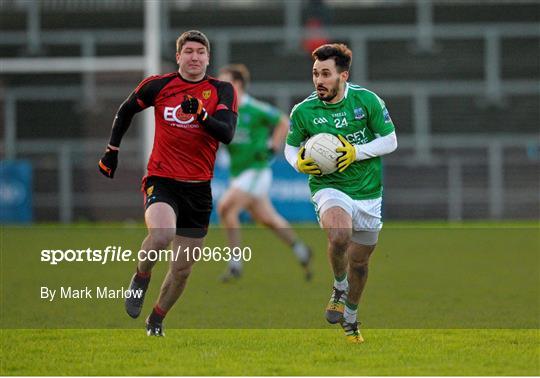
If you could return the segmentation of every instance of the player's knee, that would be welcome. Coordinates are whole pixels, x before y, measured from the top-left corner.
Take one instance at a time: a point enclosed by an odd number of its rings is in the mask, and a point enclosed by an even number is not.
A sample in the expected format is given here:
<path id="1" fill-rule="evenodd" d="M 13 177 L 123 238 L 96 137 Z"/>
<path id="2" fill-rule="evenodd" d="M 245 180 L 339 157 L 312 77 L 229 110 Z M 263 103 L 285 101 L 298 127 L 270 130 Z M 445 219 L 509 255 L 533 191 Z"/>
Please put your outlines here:
<path id="1" fill-rule="evenodd" d="M 182 281 L 187 279 L 191 273 L 192 269 L 191 266 L 185 267 L 187 266 L 183 266 L 179 267 L 172 267 L 170 270 L 173 277 L 178 281 Z"/>
<path id="2" fill-rule="evenodd" d="M 149 235 L 154 249 L 164 249 L 168 247 L 171 242 L 174 238 L 176 230 L 175 229 L 161 228 L 157 229 L 155 228 L 150 230 L 150 234 Z"/>
<path id="3" fill-rule="evenodd" d="M 334 251 L 345 252 L 350 241 L 351 235 L 350 231 L 346 229 L 330 229 L 328 232 L 328 241 L 331 247 Z"/>

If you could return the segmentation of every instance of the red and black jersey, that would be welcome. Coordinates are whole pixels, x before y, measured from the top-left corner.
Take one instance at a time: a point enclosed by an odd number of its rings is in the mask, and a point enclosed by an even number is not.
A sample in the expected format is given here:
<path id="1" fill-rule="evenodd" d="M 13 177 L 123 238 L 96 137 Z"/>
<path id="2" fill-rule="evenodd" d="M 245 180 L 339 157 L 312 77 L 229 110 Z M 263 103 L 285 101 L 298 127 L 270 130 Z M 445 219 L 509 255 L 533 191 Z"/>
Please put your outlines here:
<path id="1" fill-rule="evenodd" d="M 124 117 L 115 123 L 129 124 L 134 113 L 150 106 L 154 106 L 155 126 L 155 133 L 153 147 L 147 168 L 148 176 L 158 176 L 181 180 L 211 180 L 213 173 L 216 153 L 220 141 L 197 119 L 195 114 L 187 114 L 183 113 L 180 105 L 187 94 L 200 99 L 209 116 L 213 117 L 217 114 L 234 114 L 234 127 L 236 123 L 237 107 L 236 93 L 230 83 L 221 81 L 206 75 L 201 81 L 191 82 L 182 78 L 178 72 L 168 74 L 149 77 L 142 81 L 120 109 L 116 119 Z M 123 130 L 115 138 L 113 124 L 113 134 L 110 144 L 119 145 L 121 138 L 127 127 L 118 127 Z"/>

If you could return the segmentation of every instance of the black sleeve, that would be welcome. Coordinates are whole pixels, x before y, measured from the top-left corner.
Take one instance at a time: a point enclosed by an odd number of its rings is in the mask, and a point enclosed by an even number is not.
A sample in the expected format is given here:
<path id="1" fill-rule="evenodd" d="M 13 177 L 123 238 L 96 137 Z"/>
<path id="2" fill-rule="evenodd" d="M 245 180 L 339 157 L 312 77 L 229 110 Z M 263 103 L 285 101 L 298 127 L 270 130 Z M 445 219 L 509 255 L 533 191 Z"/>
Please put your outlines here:
<path id="1" fill-rule="evenodd" d="M 121 105 L 118 110 L 115 117 L 113 122 L 109 144 L 116 147 L 119 147 L 123 136 L 128 129 L 132 121 L 133 116 L 144 109 L 137 101 L 137 96 L 134 91 Z"/>
<path id="2" fill-rule="evenodd" d="M 211 84 L 217 88 L 218 100 L 217 110 L 212 116 L 208 115 L 207 119 L 201 123 L 208 133 L 221 142 L 228 145 L 233 139 L 237 121 L 237 98 L 234 88 L 231 83 L 217 80 L 210 80 Z"/>
<path id="3" fill-rule="evenodd" d="M 237 114 L 230 110 L 219 110 L 212 116 L 208 115 L 207 119 L 202 122 L 204 129 L 211 135 L 219 141 L 225 144 L 228 144 L 232 141 L 236 127 L 237 119 Z"/>
<path id="4" fill-rule="evenodd" d="M 174 76 L 169 75 L 162 77 L 155 75 L 143 80 L 131 94 L 121 105 L 118 110 L 114 119 L 109 144 L 116 147 L 119 147 L 123 136 L 128 129 L 132 121 L 134 115 L 148 107 L 154 105 L 154 101 L 160 91 Z"/>

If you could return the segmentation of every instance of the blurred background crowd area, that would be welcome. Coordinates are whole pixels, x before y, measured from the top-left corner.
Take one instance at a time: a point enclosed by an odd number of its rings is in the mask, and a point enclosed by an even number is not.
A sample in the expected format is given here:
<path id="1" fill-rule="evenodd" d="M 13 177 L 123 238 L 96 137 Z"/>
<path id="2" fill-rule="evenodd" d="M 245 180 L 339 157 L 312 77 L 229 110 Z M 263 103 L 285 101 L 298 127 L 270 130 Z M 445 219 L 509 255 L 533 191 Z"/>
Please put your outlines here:
<path id="1" fill-rule="evenodd" d="M 538 219 L 540 215 L 540 1 L 334 0 L 319 1 L 191 0 L 150 1 L 136 0 L 0 0 L 0 109 L 2 166 L 0 196 L 3 212 L 0 221 L 60 221 L 141 219 L 143 211 L 139 180 L 144 174 L 148 137 L 145 117 L 138 115 L 124 139 L 117 176 L 111 182 L 98 174 L 96 164 L 107 142 L 114 114 L 122 101 L 146 75 L 175 71 L 175 39 L 184 31 L 195 28 L 206 33 L 212 43 L 210 75 L 227 63 L 246 63 L 253 79 L 248 91 L 257 98 L 278 106 L 285 114 L 312 91 L 310 51 L 325 42 L 345 42 L 354 52 L 350 81 L 375 91 L 385 100 L 397 129 L 399 150 L 384 159 L 385 219 Z M 281 156 L 273 164 L 274 180 L 271 196 L 279 211 L 293 221 L 314 221 L 305 177 L 293 172 Z M 213 192 L 218 199 L 227 184 L 226 157 L 220 156 Z M 152 45 L 152 36 L 158 36 L 159 46 Z M 150 63 L 153 53 L 159 68 Z"/>

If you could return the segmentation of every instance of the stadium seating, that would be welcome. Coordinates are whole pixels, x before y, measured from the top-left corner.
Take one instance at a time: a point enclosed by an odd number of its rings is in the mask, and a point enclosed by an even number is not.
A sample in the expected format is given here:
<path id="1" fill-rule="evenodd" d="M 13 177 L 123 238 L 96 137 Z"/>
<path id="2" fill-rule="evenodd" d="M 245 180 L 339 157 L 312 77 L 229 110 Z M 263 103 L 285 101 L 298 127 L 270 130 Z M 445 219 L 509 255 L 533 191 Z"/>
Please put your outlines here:
<path id="1" fill-rule="evenodd" d="M 0 79 L 0 92 L 4 93 L 0 106 L 0 117 L 5 118 L 5 94 L 19 87 L 43 88 L 43 97 L 51 87 L 80 87 L 81 96 L 55 101 L 19 98 L 16 107 L 17 137 L 20 144 L 18 158 L 29 158 L 34 164 L 35 215 L 37 220 L 59 220 L 58 169 L 56 147 L 63 141 L 86 141 L 94 147 L 98 141 L 106 142 L 114 112 L 122 100 L 121 95 L 112 100 L 103 95 L 112 87 L 123 90 L 126 95 L 141 78 L 141 72 L 97 73 L 90 77 L 95 82 L 96 98 L 89 103 L 84 96 L 84 74 L 74 73 L 50 74 L 4 74 Z M 433 146 L 433 160 L 418 160 L 415 133 L 415 100 L 410 92 L 391 91 L 387 94 L 377 89 L 388 105 L 400 136 L 400 151 L 388 158 L 385 167 L 386 200 L 385 213 L 390 218 L 450 218 L 448 200 L 450 159 L 461 146 Z M 412 38 L 370 38 L 366 45 L 367 84 L 391 87 L 396 83 L 484 83 L 486 40 L 482 37 L 453 37 L 435 38 L 433 51 L 420 51 Z M 120 43 L 102 42 L 95 46 L 96 56 L 142 55 L 143 1 L 130 2 L 128 10 L 123 0 L 102 2 L 80 2 L 43 1 L 40 17 L 42 31 L 49 34 L 37 53 L 28 51 L 25 37 L 16 42 L 0 39 L 0 56 L 5 57 L 82 57 L 81 43 L 49 43 L 51 32 L 78 32 L 82 30 L 112 34 L 134 29 L 133 39 Z M 540 189 L 538 143 L 531 139 L 531 146 L 504 147 L 502 169 L 504 210 L 502 214 L 493 213 L 490 204 L 489 146 L 471 146 L 461 153 L 462 210 L 459 217 L 470 218 L 509 217 L 514 218 L 536 218 L 540 216 L 538 193 Z M 428 96 L 430 137 L 443 140 L 447 134 L 478 138 L 484 135 L 507 137 L 537 134 L 540 123 L 540 92 L 512 93 L 495 102 L 476 92 L 465 95 L 445 93 Z M 94 162 L 100 150 L 93 147 L 72 150 L 73 219 L 120 219 L 140 217 L 142 210 L 137 181 L 143 172 L 142 159 L 138 150 L 142 124 L 135 124 L 126 137 L 126 151 L 122 158 L 118 182 L 104 189 L 102 180 L 96 179 Z M 242 28 L 281 28 L 285 22 L 283 7 L 279 2 L 263 7 L 209 7 L 210 1 L 198 3 L 171 2 L 167 16 L 170 32 L 192 28 L 227 31 Z M 244 63 L 250 68 L 254 82 L 261 84 L 277 82 L 310 84 L 310 57 L 304 50 L 290 51 L 283 47 L 283 41 L 272 38 L 264 42 L 231 40 L 228 60 Z M 504 2 L 496 6 L 461 3 L 451 5 L 435 3 L 433 7 L 434 25 L 478 25 L 510 23 L 539 23 L 540 4 L 533 2 L 511 4 Z M 381 6 L 360 6 L 345 1 L 341 7 L 329 7 L 328 28 L 338 26 L 354 33 L 356 27 L 404 25 L 414 26 L 416 21 L 415 4 L 395 2 L 385 3 Z M 509 81 L 539 82 L 540 78 L 540 36 L 515 36 L 502 38 L 500 45 L 500 69 L 503 87 Z M 0 1 L 0 32 L 25 34 L 26 29 L 26 9 L 13 0 Z M 164 71 L 174 69 L 174 37 L 163 45 Z M 24 142 L 56 140 L 49 150 L 38 151 L 26 148 Z M 260 98 L 277 104 L 276 97 L 254 91 Z M 290 105 L 302 99 L 301 93 L 291 93 Z M 338 40 L 350 44 L 354 42 L 352 37 Z M 107 209 L 108 202 L 115 206 L 114 213 Z M 211 66 L 210 72 L 215 73 L 218 67 Z M 108 190 L 114 193 L 108 197 L 104 195 Z"/>

